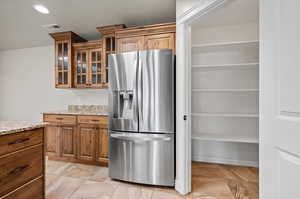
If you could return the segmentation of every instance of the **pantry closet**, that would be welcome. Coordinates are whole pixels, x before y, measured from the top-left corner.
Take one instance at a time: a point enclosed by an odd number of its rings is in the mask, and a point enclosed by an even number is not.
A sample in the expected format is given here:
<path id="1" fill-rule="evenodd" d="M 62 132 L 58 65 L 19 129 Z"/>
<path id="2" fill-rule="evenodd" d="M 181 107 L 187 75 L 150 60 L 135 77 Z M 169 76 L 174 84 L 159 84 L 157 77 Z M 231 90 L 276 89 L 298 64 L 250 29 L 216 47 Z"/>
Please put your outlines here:
<path id="1" fill-rule="evenodd" d="M 191 98 L 190 105 L 191 128 L 192 142 L 192 160 L 197 161 L 252 166 L 258 166 L 259 140 L 259 30 L 259 17 L 258 0 L 232 0 L 202 16 L 195 22 L 191 25 L 191 41 L 190 94 Z"/>

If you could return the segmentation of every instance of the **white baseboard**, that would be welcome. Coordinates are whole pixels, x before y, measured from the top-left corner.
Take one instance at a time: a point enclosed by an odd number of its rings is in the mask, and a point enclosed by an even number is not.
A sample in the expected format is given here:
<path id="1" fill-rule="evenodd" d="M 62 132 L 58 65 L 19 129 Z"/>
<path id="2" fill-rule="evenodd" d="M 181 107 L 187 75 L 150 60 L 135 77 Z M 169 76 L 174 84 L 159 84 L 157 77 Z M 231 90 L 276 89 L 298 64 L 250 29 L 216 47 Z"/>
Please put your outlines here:
<path id="1" fill-rule="evenodd" d="M 210 157 L 206 157 L 194 155 L 192 157 L 192 161 L 201 162 L 213 163 L 226 164 L 231 165 L 246 166 L 257 167 L 259 166 L 259 162 L 251 161 L 234 160 L 232 159 L 225 159 Z"/>

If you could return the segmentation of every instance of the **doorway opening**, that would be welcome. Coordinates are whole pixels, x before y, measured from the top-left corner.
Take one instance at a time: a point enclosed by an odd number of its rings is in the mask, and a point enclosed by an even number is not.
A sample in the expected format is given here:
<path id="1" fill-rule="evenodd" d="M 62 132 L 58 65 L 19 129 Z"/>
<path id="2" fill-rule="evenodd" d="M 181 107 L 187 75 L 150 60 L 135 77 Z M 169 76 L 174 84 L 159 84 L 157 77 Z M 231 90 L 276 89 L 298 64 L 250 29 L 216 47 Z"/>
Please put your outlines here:
<path id="1" fill-rule="evenodd" d="M 191 135 L 192 185 L 192 193 L 201 192 L 201 186 L 209 190 L 216 186 L 220 186 L 220 193 L 233 197 L 240 194 L 252 198 L 258 198 L 258 173 L 259 151 L 259 0 L 234 0 L 228 1 L 199 17 L 190 24 L 190 41 L 189 94 L 189 112 L 190 120 L 189 127 Z M 217 192 L 212 191 L 212 196 L 219 196 Z"/>

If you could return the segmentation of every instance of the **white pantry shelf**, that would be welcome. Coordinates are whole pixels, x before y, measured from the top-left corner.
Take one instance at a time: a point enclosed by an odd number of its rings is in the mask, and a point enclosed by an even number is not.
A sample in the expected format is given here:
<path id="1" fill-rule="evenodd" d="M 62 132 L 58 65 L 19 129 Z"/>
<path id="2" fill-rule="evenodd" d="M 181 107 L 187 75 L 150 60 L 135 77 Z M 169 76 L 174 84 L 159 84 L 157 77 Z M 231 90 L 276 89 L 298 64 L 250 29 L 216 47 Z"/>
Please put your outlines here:
<path id="1" fill-rule="evenodd" d="M 248 41 L 242 41 L 224 42 L 213 43 L 201 44 L 196 44 L 192 45 L 192 48 L 196 49 L 197 48 L 213 48 L 224 47 L 228 48 L 235 47 L 258 47 L 259 45 L 259 41 L 257 40 L 252 40 Z"/>
<path id="2" fill-rule="evenodd" d="M 257 114 L 249 114 L 233 113 L 193 113 L 190 115 L 198 117 L 236 117 L 243 118 L 241 117 L 248 118 L 257 118 L 260 116 Z"/>
<path id="3" fill-rule="evenodd" d="M 192 89 L 193 92 L 259 92 L 259 89 Z"/>
<path id="4" fill-rule="evenodd" d="M 243 63 L 231 64 L 227 64 L 211 65 L 192 65 L 192 69 L 208 69 L 212 68 L 213 69 L 218 68 L 223 69 L 239 67 L 240 68 L 255 67 L 259 67 L 259 63 L 258 62 L 255 62 L 251 63 Z"/>
<path id="5" fill-rule="evenodd" d="M 252 143 L 257 144 L 259 143 L 259 139 L 254 137 L 242 137 L 241 135 L 227 134 L 220 134 L 206 133 L 200 132 L 202 133 L 196 132 L 198 133 L 192 133 L 192 139 L 196 140 L 207 141 L 212 141 L 229 142 L 247 143 Z"/>

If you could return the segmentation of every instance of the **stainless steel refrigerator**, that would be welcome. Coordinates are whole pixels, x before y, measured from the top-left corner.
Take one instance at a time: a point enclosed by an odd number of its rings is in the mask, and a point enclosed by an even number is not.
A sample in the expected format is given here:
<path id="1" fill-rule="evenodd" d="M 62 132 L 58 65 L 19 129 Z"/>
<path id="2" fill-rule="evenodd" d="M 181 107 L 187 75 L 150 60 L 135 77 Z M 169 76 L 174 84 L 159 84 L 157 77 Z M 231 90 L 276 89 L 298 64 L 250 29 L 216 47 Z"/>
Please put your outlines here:
<path id="1" fill-rule="evenodd" d="M 174 58 L 172 50 L 164 49 L 166 50 L 158 50 L 136 51 L 110 55 L 108 60 L 110 69 L 109 74 L 109 152 L 109 176 L 114 179 L 146 184 L 168 186 L 174 186 L 175 177 L 175 152 L 174 141 L 175 137 L 174 110 Z"/>

